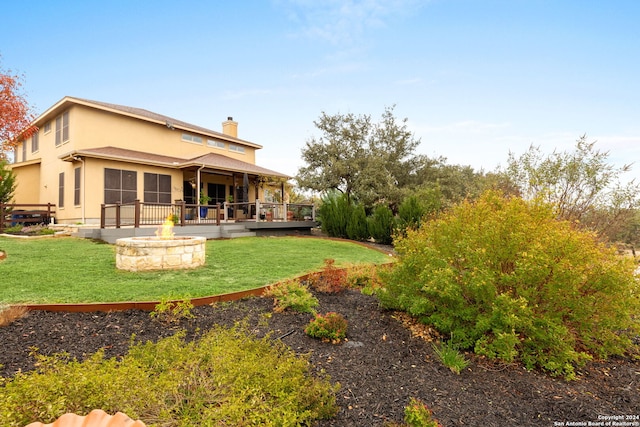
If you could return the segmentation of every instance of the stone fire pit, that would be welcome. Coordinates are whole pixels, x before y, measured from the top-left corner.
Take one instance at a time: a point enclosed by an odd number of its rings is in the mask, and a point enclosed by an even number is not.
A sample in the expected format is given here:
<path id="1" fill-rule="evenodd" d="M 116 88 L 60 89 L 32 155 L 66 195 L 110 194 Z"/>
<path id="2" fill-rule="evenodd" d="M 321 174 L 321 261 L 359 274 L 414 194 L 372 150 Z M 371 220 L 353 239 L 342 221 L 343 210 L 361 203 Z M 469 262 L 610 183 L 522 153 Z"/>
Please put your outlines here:
<path id="1" fill-rule="evenodd" d="M 205 245 L 206 239 L 202 237 L 181 236 L 168 238 L 158 237 L 135 237 L 116 239 L 116 267 L 121 270 L 136 271 L 190 269 L 202 266 L 205 262 Z"/>

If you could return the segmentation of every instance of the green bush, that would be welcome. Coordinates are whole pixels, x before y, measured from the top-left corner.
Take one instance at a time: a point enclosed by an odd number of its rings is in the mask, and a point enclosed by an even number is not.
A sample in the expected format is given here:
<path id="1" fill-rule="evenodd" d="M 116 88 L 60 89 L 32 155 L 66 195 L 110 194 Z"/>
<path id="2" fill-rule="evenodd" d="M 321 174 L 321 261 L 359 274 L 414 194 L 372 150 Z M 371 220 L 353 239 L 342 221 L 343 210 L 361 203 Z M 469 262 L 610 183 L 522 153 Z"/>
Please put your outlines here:
<path id="1" fill-rule="evenodd" d="M 405 407 L 404 416 L 404 421 L 408 427 L 441 427 L 441 425 L 438 421 L 434 419 L 431 411 L 424 403 L 417 399 L 411 398 L 408 406 Z"/>
<path id="2" fill-rule="evenodd" d="M 369 238 L 368 226 L 367 219 L 364 207 L 362 204 L 357 204 L 352 207 L 351 212 L 347 226 L 347 237 L 352 240 L 363 241 Z"/>
<path id="3" fill-rule="evenodd" d="M 554 374 L 572 378 L 575 368 L 594 356 L 603 357 L 623 353 L 632 347 L 632 339 L 640 330 L 636 316 L 640 308 L 640 287 L 634 275 L 635 266 L 632 259 L 621 257 L 596 239 L 595 235 L 578 230 L 569 223 L 556 220 L 552 206 L 538 201 L 526 202 L 518 198 L 505 198 L 494 192 L 487 192 L 476 203 L 464 202 L 436 220 L 430 221 L 417 230 L 410 230 L 395 242 L 400 261 L 385 277 L 386 287 L 378 292 L 382 304 L 387 307 L 405 310 L 444 334 L 454 336 L 461 349 L 473 349 L 476 353 L 510 362 L 520 360 L 529 369 L 537 366 Z"/>
<path id="4" fill-rule="evenodd" d="M 420 203 L 420 199 L 416 196 L 409 196 L 404 199 L 398 208 L 399 225 L 401 229 L 413 228 L 417 228 L 420 226 L 423 217 L 427 212 L 426 208 Z"/>
<path id="5" fill-rule="evenodd" d="M 324 341 L 329 341 L 336 343 L 340 341 L 346 337 L 348 323 L 341 314 L 330 312 L 324 315 L 316 314 L 315 318 L 309 323 L 305 329 L 306 334 L 311 337 L 320 339 Z"/>
<path id="6" fill-rule="evenodd" d="M 0 378 L 0 426 L 22 426 L 37 420 L 48 424 L 66 412 L 85 413 L 98 407 L 109 413 L 120 411 L 151 426 L 209 426 L 213 425 L 276 426 L 310 425 L 314 419 L 330 418 L 336 413 L 335 396 L 338 386 L 332 386 L 325 375 L 312 375 L 308 358 L 300 357 L 278 341 L 254 338 L 242 327 L 227 329 L 216 327 L 195 341 L 186 343 L 182 333 L 155 343 L 135 344 L 121 360 L 105 359 L 100 351 L 83 362 L 68 359 L 63 356 L 51 357 L 38 356 L 39 369 L 30 373 L 19 373 L 12 379 Z"/>
<path id="7" fill-rule="evenodd" d="M 371 235 L 376 242 L 382 244 L 386 244 L 388 245 L 392 243 L 395 223 L 393 213 L 389 207 L 385 205 L 377 205 L 374 209 L 372 214 L 368 219 L 368 228 Z"/>
<path id="8" fill-rule="evenodd" d="M 351 215 L 351 208 L 346 194 L 335 191 L 326 194 L 322 199 L 322 203 L 317 211 L 321 222 L 322 229 L 329 237 L 347 238 L 347 228 Z"/>
<path id="9" fill-rule="evenodd" d="M 310 292 L 308 288 L 297 279 L 291 279 L 272 286 L 265 292 L 265 296 L 274 298 L 274 312 L 283 312 L 286 310 L 290 310 L 302 313 L 315 313 L 315 308 L 319 303 L 317 298 Z"/>
<path id="10" fill-rule="evenodd" d="M 196 316 L 191 312 L 194 307 L 189 298 L 171 297 L 163 297 L 158 304 L 155 305 L 154 310 L 150 312 L 150 316 L 154 319 L 166 324 L 177 323 L 184 319 L 192 319 Z"/>

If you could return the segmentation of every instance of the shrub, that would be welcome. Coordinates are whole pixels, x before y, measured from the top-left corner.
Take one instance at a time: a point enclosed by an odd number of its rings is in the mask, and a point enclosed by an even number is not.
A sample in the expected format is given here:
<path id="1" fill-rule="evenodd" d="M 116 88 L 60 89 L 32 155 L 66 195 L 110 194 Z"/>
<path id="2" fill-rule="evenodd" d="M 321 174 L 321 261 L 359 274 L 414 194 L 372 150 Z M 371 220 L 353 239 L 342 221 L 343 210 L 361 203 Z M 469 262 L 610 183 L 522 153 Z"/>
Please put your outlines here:
<path id="1" fill-rule="evenodd" d="M 405 407 L 404 416 L 404 422 L 410 427 L 441 427 L 441 424 L 437 420 L 433 419 L 433 414 L 426 405 L 419 400 L 414 398 L 411 398 L 408 406 Z"/>
<path id="2" fill-rule="evenodd" d="M 319 272 L 309 275 L 308 280 L 310 284 L 316 291 L 326 293 L 337 293 L 343 291 L 347 286 L 347 274 L 346 270 L 335 266 L 335 259 L 325 259 L 323 269 Z"/>
<path id="3" fill-rule="evenodd" d="M 327 194 L 322 198 L 322 203 L 318 209 L 318 213 L 321 223 L 322 229 L 328 236 L 332 237 L 347 238 L 347 228 L 351 214 L 351 208 L 346 194 L 335 191 Z"/>
<path id="4" fill-rule="evenodd" d="M 336 412 L 335 393 L 338 388 L 330 384 L 329 378 L 322 374 L 312 374 L 308 358 L 298 356 L 283 344 L 268 337 L 258 339 L 251 337 L 244 327 L 239 326 L 229 329 L 215 327 L 195 341 L 185 342 L 183 332 L 154 343 L 134 344 L 126 355 L 119 359 L 105 359 L 101 351 L 82 362 L 67 359 L 62 355 L 47 357 L 38 355 L 39 371 L 18 374 L 12 379 L 0 378 L 0 424 L 4 426 L 23 426 L 35 420 L 51 422 L 65 412 L 86 413 L 98 407 L 109 413 L 120 411 L 149 425 L 182 426 L 238 425 L 246 426 L 269 425 L 311 425 L 313 420 L 332 417 Z"/>
<path id="5" fill-rule="evenodd" d="M 364 207 L 362 204 L 357 204 L 352 207 L 351 212 L 347 226 L 347 237 L 352 240 L 363 241 L 369 238 L 367 219 Z"/>
<path id="6" fill-rule="evenodd" d="M 297 279 L 291 279 L 272 286 L 265 293 L 266 296 L 274 298 L 274 312 L 283 312 L 289 310 L 305 313 L 315 313 L 315 308 L 319 303 L 317 299 L 311 293 L 308 288 Z"/>
<path id="7" fill-rule="evenodd" d="M 462 349 L 472 349 L 479 354 L 508 361 L 521 360 L 528 369 L 538 366 L 554 374 L 573 379 L 574 369 L 595 355 L 601 357 L 623 353 L 633 345 L 631 340 L 640 329 L 634 317 L 640 307 L 640 289 L 635 277 L 633 260 L 617 256 L 614 249 L 606 247 L 592 234 L 577 230 L 570 223 L 555 219 L 553 207 L 540 201 L 526 202 L 518 198 L 505 198 L 494 192 L 487 192 L 474 203 L 463 202 L 437 220 L 432 220 L 416 230 L 410 230 L 395 243 L 400 260 L 385 278 L 386 287 L 377 294 L 385 307 L 405 310 L 444 334 L 455 336 Z"/>
<path id="8" fill-rule="evenodd" d="M 414 228 L 418 228 L 422 221 L 423 216 L 427 213 L 427 210 L 422 206 L 418 197 L 416 196 L 409 196 L 403 200 L 398 209 L 398 215 L 401 229 Z"/>
<path id="9" fill-rule="evenodd" d="M 356 265 L 346 269 L 346 287 L 351 288 L 356 288 L 361 289 L 364 293 L 373 294 L 373 289 L 381 288 L 382 284 L 378 272 L 381 269 L 388 268 L 388 265 L 360 264 L 362 265 Z"/>
<path id="10" fill-rule="evenodd" d="M 385 205 L 379 205 L 375 207 L 372 214 L 368 219 L 368 228 L 371 236 L 377 243 L 389 245 L 393 242 L 394 220 L 393 213 L 389 207 Z"/>
<path id="11" fill-rule="evenodd" d="M 341 314 L 330 312 L 324 315 L 316 314 L 315 318 L 309 323 L 305 329 L 306 334 L 311 337 L 320 339 L 324 341 L 329 341 L 336 343 L 340 341 L 346 337 L 348 323 Z"/>
<path id="12" fill-rule="evenodd" d="M 36 235 L 48 235 L 55 234 L 55 230 L 51 229 L 46 225 L 40 224 L 34 224 L 36 225 L 24 226 L 21 230 L 21 234 Z"/>
<path id="13" fill-rule="evenodd" d="M 170 297 L 165 297 L 155 306 L 153 311 L 150 314 L 151 317 L 161 322 L 169 324 L 172 323 L 177 323 L 183 319 L 192 319 L 196 317 L 192 314 L 193 305 L 189 299 L 178 299 L 174 300 Z"/>
<path id="14" fill-rule="evenodd" d="M 21 224 L 17 224 L 12 226 L 5 229 L 5 233 L 10 234 L 19 234 L 35 236 L 40 235 L 48 235 L 55 234 L 55 230 L 51 229 L 46 225 L 41 224 L 37 224 L 26 226 Z"/>

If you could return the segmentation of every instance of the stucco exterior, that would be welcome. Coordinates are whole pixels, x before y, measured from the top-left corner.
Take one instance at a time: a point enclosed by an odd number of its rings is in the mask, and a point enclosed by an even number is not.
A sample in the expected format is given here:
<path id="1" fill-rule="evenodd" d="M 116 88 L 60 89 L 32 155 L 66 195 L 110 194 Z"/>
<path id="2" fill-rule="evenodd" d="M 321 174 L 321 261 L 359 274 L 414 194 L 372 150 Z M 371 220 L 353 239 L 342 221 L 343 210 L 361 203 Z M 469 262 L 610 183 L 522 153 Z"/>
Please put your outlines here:
<path id="1" fill-rule="evenodd" d="M 230 117 L 221 123 L 222 133 L 141 109 L 69 97 L 65 97 L 33 121 L 38 128 L 36 135 L 20 143 L 15 151 L 15 161 L 9 167 L 15 172 L 17 185 L 14 202 L 19 204 L 52 203 L 56 205 L 56 220 L 61 223 L 76 223 L 95 224 L 99 222 L 101 204 L 113 202 L 114 197 L 105 187 L 113 186 L 112 180 L 107 184 L 107 174 L 117 171 L 132 172 L 135 177 L 135 188 L 135 198 L 144 201 L 146 197 L 168 198 L 170 193 L 170 201 L 183 200 L 197 204 L 198 185 L 205 194 L 215 188 L 218 201 L 236 193 L 248 178 L 248 203 L 263 198 L 265 188 L 280 188 L 287 175 L 255 165 L 256 152 L 262 146 L 238 138 L 238 124 Z M 150 190 L 156 176 L 164 185 L 163 190 Z M 164 188 L 170 179 L 170 190 Z"/>

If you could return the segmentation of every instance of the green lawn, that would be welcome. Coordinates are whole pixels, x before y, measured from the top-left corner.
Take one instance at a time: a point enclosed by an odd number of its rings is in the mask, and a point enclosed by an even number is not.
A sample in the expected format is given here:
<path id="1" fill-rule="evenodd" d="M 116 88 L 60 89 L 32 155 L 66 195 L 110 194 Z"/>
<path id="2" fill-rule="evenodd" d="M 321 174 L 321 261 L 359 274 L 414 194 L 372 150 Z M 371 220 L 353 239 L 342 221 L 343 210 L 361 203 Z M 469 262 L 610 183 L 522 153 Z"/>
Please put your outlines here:
<path id="1" fill-rule="evenodd" d="M 150 272 L 131 272 L 117 270 L 115 266 L 115 246 L 77 238 L 19 239 L 0 237 L 0 249 L 6 251 L 8 255 L 4 261 L 0 261 L 0 304 L 66 302 L 64 303 L 135 301 L 156 301 L 164 297 L 199 297 L 255 288 L 320 269 L 328 258 L 335 259 L 337 265 L 387 262 L 390 256 L 351 242 L 311 238 L 282 237 L 274 238 L 262 237 L 207 241 L 206 266 L 193 270 Z"/>

